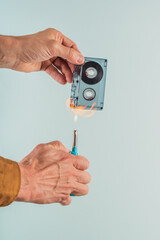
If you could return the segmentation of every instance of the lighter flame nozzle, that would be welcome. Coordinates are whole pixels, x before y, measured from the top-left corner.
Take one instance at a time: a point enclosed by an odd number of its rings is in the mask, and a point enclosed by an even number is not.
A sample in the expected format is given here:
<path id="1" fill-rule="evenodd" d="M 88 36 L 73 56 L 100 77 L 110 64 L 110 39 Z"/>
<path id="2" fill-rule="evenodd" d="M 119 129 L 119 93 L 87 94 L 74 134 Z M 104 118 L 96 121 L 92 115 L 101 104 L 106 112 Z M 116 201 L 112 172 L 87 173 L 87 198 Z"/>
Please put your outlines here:
<path id="1" fill-rule="evenodd" d="M 73 147 L 77 147 L 77 137 L 78 133 L 77 130 L 74 130 L 74 134 Z"/>
<path id="2" fill-rule="evenodd" d="M 74 134 L 73 145 L 72 149 L 71 154 L 76 155 L 78 155 L 77 148 L 77 137 L 78 133 L 77 130 L 74 130 Z"/>

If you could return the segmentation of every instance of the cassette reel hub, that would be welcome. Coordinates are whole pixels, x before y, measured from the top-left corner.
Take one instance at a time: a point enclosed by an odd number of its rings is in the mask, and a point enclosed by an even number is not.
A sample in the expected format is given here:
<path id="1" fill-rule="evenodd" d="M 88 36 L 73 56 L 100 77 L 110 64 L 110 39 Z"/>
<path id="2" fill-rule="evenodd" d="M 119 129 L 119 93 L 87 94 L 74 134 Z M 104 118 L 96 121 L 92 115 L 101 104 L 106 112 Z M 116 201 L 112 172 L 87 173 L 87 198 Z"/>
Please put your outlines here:
<path id="1" fill-rule="evenodd" d="M 97 75 L 97 70 L 95 68 L 91 67 L 90 67 L 86 69 L 86 76 L 89 78 L 95 78 Z"/>
<path id="2" fill-rule="evenodd" d="M 83 95 L 86 100 L 90 101 L 94 99 L 96 95 L 96 93 L 92 88 L 88 88 L 84 90 Z"/>

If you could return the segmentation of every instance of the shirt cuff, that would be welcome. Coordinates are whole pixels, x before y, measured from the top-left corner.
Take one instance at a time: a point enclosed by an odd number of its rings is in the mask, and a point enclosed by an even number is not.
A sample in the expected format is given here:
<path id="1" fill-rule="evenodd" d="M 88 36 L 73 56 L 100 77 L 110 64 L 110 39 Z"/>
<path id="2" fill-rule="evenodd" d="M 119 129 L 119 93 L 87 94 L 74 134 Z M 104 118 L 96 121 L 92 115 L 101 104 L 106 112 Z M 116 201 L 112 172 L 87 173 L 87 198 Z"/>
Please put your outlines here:
<path id="1" fill-rule="evenodd" d="M 19 192 L 21 179 L 20 169 L 18 163 L 14 161 L 1 157 L 0 158 L 0 207 L 7 206 L 13 202 L 16 198 Z"/>

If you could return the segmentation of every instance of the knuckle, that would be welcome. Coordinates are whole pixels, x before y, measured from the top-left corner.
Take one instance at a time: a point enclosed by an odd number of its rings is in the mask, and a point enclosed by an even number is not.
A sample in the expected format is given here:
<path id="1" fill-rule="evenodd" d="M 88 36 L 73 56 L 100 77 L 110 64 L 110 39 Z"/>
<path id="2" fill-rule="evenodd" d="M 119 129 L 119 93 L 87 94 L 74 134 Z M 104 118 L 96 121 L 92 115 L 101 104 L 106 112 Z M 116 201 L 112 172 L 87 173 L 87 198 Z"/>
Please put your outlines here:
<path id="1" fill-rule="evenodd" d="M 48 43 L 48 47 L 52 55 L 57 55 L 58 49 L 58 45 L 56 41 L 54 40 L 49 40 Z"/>
<path id="2" fill-rule="evenodd" d="M 91 181 L 91 176 L 87 171 L 86 174 L 87 182 L 90 183 Z"/>
<path id="3" fill-rule="evenodd" d="M 66 206 L 70 204 L 71 203 L 71 199 L 68 195 L 65 199 L 64 197 L 62 201 L 61 200 L 61 205 Z"/>
<path id="4" fill-rule="evenodd" d="M 74 177 L 71 171 L 69 169 L 66 174 L 67 176 L 66 177 L 66 181 L 69 185 L 69 187 L 72 187 L 72 184 Z"/>
<path id="5" fill-rule="evenodd" d="M 60 149 L 63 144 L 58 140 L 57 140 L 53 143 L 55 143 L 55 147 L 59 149 Z"/>
<path id="6" fill-rule="evenodd" d="M 60 202 L 63 202 L 67 200 L 68 196 L 64 196 L 62 197 Z"/>
<path id="7" fill-rule="evenodd" d="M 70 188 L 70 183 L 72 182 L 73 178 L 73 176 L 70 170 L 67 170 L 65 175 L 67 176 L 65 176 L 66 182 L 69 186 Z"/>
<path id="8" fill-rule="evenodd" d="M 66 150 L 65 149 L 64 145 L 59 141 L 58 140 L 54 141 L 44 144 L 51 147 L 55 149 L 53 150 L 62 150 L 60 151 Z M 61 160 L 65 160 L 66 158 L 67 153 L 63 152 L 63 154 L 61 151 L 60 157 L 63 159 Z"/>
<path id="9" fill-rule="evenodd" d="M 85 158 L 83 161 L 85 168 L 88 169 L 90 164 L 88 159 Z"/>
<path id="10" fill-rule="evenodd" d="M 70 205 L 72 200 L 71 199 L 69 196 L 66 203 L 66 205 Z"/>
<path id="11" fill-rule="evenodd" d="M 40 143 L 42 144 L 38 144 L 36 147 L 36 150 L 41 150 L 44 146 L 44 144 Z"/>
<path id="12" fill-rule="evenodd" d="M 60 203 L 62 201 L 62 197 L 58 197 L 57 201 L 55 201 Z"/>
<path id="13" fill-rule="evenodd" d="M 46 30 L 48 34 L 48 35 L 53 36 L 51 35 L 55 34 L 56 29 L 52 28 L 47 28 Z"/>
<path id="14" fill-rule="evenodd" d="M 63 34 L 59 31 L 56 30 L 56 41 L 60 41 L 60 43 L 63 37 Z"/>
<path id="15" fill-rule="evenodd" d="M 89 175 L 89 184 L 91 182 L 92 178 L 90 174 Z"/>

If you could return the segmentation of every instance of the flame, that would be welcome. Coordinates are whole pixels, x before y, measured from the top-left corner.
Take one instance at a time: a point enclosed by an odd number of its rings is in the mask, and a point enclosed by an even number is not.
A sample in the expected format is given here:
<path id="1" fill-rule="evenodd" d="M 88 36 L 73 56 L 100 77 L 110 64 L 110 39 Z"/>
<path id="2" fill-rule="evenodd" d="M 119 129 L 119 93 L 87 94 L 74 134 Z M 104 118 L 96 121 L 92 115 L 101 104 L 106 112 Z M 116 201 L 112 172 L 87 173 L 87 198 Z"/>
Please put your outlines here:
<path id="1" fill-rule="evenodd" d="M 74 115 L 74 122 L 77 122 L 78 120 L 78 115 Z"/>
<path id="2" fill-rule="evenodd" d="M 74 120 L 76 123 L 78 119 L 78 115 L 79 116 L 88 118 L 93 116 L 95 113 L 97 108 L 94 108 L 94 107 L 96 103 L 97 102 L 94 102 L 90 109 L 86 109 L 87 106 L 79 106 L 77 107 L 74 103 L 73 99 L 70 98 L 66 100 L 66 104 L 67 108 L 71 110 L 75 116 L 74 119 Z"/>

